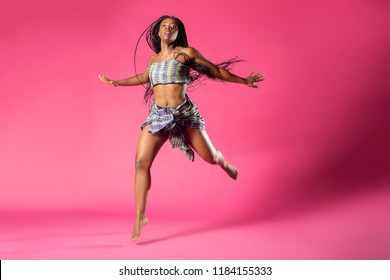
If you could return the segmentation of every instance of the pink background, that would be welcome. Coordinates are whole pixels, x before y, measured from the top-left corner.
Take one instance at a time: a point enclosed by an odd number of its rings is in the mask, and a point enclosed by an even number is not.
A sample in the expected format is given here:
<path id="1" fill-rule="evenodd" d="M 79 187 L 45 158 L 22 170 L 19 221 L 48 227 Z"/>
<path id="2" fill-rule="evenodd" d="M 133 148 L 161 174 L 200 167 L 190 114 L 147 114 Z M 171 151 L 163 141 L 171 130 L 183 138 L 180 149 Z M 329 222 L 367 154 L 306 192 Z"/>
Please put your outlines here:
<path id="1" fill-rule="evenodd" d="M 193 164 L 178 150 L 172 150 L 167 143 L 160 152 L 152 169 L 153 183 L 148 205 L 148 215 L 156 221 L 178 221 L 172 230 L 184 221 L 215 223 L 219 221 L 250 224 L 279 219 L 288 221 L 291 215 L 312 219 L 329 230 L 315 232 L 326 245 L 335 238 L 342 244 L 353 237 L 362 248 L 346 249 L 338 255 L 294 253 L 272 248 L 272 254 L 264 255 L 249 248 L 240 256 L 240 249 L 227 258 L 389 258 L 390 244 L 385 237 L 390 234 L 389 216 L 390 210 L 390 152 L 389 37 L 389 3 L 385 1 L 286 1 L 179 1 L 71 0 L 58 2 L 45 0 L 27 1 L 16 0 L 0 3 L 0 114 L 0 218 L 10 234 L 1 239 L 0 258 L 65 258 L 60 254 L 13 254 L 16 247 L 22 248 L 25 243 L 11 240 L 21 229 L 27 219 L 34 219 L 73 220 L 75 213 L 104 213 L 105 217 L 125 216 L 128 224 L 122 231 L 130 235 L 133 214 L 133 186 L 135 147 L 140 133 L 139 126 L 147 115 L 148 107 L 142 103 L 143 87 L 110 88 L 99 81 L 98 72 L 116 80 L 134 75 L 133 64 L 134 47 L 140 33 L 153 21 L 163 14 L 178 16 L 185 23 L 190 46 L 196 47 L 208 60 L 217 62 L 237 55 L 246 61 L 236 66 L 233 72 L 244 77 L 254 70 L 265 72 L 266 78 L 259 91 L 236 84 L 226 84 L 209 81 L 189 95 L 197 104 L 206 120 L 208 134 L 213 142 L 240 171 L 238 182 L 231 181 L 218 167 L 210 166 L 197 157 Z M 143 39 L 137 57 L 138 72 L 143 71 L 151 53 Z M 307 230 L 303 225 L 297 233 L 304 247 Z M 198 253 L 197 258 L 222 258 L 223 255 Z M 333 231 L 331 225 L 344 209 L 348 209 Z M 332 216 L 313 218 L 318 211 Z M 178 253 L 171 258 L 191 258 Z M 133 255 L 120 255 L 125 258 L 138 258 Z M 251 243 L 261 238 L 254 234 Z M 69 217 L 54 213 L 72 213 Z M 352 221 L 356 227 L 346 226 Z M 162 253 L 154 258 L 165 258 Z"/>

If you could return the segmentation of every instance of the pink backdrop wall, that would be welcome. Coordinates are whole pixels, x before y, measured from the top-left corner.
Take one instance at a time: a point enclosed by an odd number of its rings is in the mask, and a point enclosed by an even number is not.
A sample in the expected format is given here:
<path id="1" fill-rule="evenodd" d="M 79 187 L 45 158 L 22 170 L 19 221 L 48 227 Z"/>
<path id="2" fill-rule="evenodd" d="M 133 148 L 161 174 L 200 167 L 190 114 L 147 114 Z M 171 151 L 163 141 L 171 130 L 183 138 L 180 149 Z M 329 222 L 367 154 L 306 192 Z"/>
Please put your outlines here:
<path id="1" fill-rule="evenodd" d="M 243 76 L 255 70 L 264 72 L 267 79 L 257 91 L 240 85 L 209 82 L 191 94 L 206 119 L 208 132 L 213 142 L 240 171 L 238 182 L 231 181 L 219 168 L 210 166 L 199 159 L 192 163 L 178 150 L 172 150 L 167 143 L 158 156 L 153 169 L 153 183 L 149 205 L 149 215 L 169 217 L 212 217 L 245 217 L 251 220 L 347 200 L 351 197 L 378 192 L 388 195 L 390 154 L 389 103 L 389 3 L 385 1 L 247 1 L 223 1 L 223 10 L 217 1 L 111 1 L 70 0 L 59 3 L 47 0 L 27 1 L 1 2 L 0 33 L 0 206 L 1 210 L 36 209 L 64 209 L 113 212 L 120 211 L 133 211 L 133 186 L 135 146 L 140 132 L 139 126 L 147 115 L 148 107 L 142 104 L 143 87 L 110 88 L 98 80 L 98 72 L 116 80 L 133 75 L 133 52 L 138 35 L 154 20 L 162 14 L 175 15 L 184 21 L 191 46 L 195 47 L 207 58 L 215 62 L 237 55 L 247 61 L 236 66 L 233 72 Z M 150 51 L 142 41 L 137 59 L 140 71 L 144 70 Z"/>

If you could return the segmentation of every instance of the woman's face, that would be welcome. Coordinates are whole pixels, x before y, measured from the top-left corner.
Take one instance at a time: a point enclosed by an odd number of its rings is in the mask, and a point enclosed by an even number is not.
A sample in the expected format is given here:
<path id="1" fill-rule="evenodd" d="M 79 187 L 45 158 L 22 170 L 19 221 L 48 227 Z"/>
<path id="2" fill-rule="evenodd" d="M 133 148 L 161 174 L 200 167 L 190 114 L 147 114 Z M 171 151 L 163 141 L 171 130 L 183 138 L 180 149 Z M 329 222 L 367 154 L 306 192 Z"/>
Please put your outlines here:
<path id="1" fill-rule="evenodd" d="M 171 18 L 166 18 L 161 22 L 159 32 L 158 34 L 162 42 L 173 43 L 176 39 L 178 35 L 178 26 L 175 20 Z"/>

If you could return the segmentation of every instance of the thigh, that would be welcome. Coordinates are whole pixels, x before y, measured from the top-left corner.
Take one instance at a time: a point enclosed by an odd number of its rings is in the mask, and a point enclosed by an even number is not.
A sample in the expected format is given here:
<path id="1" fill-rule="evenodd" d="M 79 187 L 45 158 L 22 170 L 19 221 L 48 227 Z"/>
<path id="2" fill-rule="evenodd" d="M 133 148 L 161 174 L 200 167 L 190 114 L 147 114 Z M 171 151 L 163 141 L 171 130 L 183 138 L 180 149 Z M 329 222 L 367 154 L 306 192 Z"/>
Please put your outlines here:
<path id="1" fill-rule="evenodd" d="M 144 127 L 141 133 L 140 137 L 138 141 L 136 153 L 136 163 L 140 163 L 140 162 L 151 165 L 155 157 L 160 149 L 166 141 L 168 137 L 165 133 L 157 133 L 153 134 L 148 132 L 149 125 Z"/>
<path id="2" fill-rule="evenodd" d="M 190 145 L 197 153 L 201 158 L 210 163 L 215 163 L 216 159 L 216 150 L 213 145 L 205 130 L 198 129 L 187 127 L 185 129 L 185 134 L 186 138 Z"/>

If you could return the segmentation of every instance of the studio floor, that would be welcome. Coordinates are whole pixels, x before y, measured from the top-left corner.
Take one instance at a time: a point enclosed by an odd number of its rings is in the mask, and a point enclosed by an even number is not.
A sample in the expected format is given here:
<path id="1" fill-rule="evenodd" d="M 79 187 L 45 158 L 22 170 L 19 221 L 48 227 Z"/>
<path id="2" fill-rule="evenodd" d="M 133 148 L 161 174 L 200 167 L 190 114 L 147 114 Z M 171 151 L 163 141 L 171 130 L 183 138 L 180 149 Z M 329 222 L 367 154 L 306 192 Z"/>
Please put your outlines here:
<path id="1" fill-rule="evenodd" d="M 130 242 L 132 217 L 128 214 L 88 212 L 82 211 L 1 211 L 0 252 L 0 259 L 14 260 L 19 259 L 111 259 L 115 260 L 124 259 L 390 259 L 390 253 L 390 207 L 390 197 L 388 192 L 366 195 L 331 205 L 324 205 L 315 209 L 271 217 L 266 219 L 233 221 L 225 220 L 174 220 L 161 217 L 150 217 L 150 223 L 145 226 L 141 238 L 136 242 Z"/>

